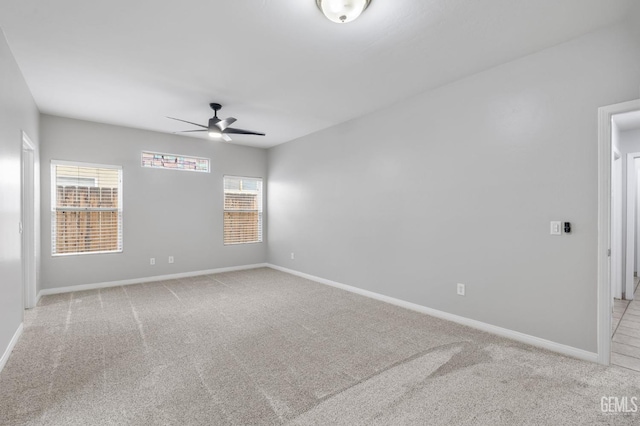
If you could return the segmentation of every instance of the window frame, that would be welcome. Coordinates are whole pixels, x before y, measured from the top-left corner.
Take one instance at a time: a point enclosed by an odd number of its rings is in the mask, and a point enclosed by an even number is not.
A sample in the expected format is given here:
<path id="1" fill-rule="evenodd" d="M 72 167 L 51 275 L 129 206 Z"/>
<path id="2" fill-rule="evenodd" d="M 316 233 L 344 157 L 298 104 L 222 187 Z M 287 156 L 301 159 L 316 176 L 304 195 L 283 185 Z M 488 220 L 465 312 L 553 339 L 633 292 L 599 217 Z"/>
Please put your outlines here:
<path id="1" fill-rule="evenodd" d="M 211 173 L 211 160 L 210 158 L 194 156 L 190 155 L 178 154 L 159 152 L 154 151 L 142 150 L 140 153 L 140 165 L 142 169 L 165 170 L 180 171 L 200 173 Z M 200 160 L 207 160 L 207 170 L 188 169 L 180 168 L 163 167 L 147 166 L 144 165 L 144 154 L 148 154 L 178 157 Z"/>
<path id="2" fill-rule="evenodd" d="M 50 204 L 51 223 L 50 238 L 50 249 L 51 257 L 61 257 L 106 254 L 116 254 L 123 253 L 124 249 L 124 230 L 123 197 L 123 166 L 77 161 L 59 160 L 50 160 L 50 167 L 51 179 L 50 192 L 51 197 Z M 56 227 L 54 223 L 54 215 L 57 211 L 57 191 L 56 166 L 82 167 L 89 168 L 111 169 L 119 171 L 118 194 L 118 207 L 114 210 L 119 213 L 118 228 L 118 235 L 120 243 L 120 247 L 115 250 L 110 250 L 64 253 L 54 253 L 54 246 Z M 84 211 L 92 211 L 90 208 Z M 96 210 L 100 212 L 106 210 Z"/>
<path id="3" fill-rule="evenodd" d="M 222 216 L 223 246 L 236 246 L 248 244 L 259 244 L 264 242 L 264 178 L 260 177 L 229 175 L 225 174 L 223 177 L 222 187 L 223 191 L 222 208 L 223 206 Z M 226 210 L 225 205 L 226 194 L 225 191 L 225 182 L 227 178 L 246 179 L 256 180 L 260 182 L 260 202 L 258 211 L 259 215 L 259 240 L 255 241 L 251 241 L 227 243 L 224 241 L 225 223 L 225 213 L 229 210 Z"/>

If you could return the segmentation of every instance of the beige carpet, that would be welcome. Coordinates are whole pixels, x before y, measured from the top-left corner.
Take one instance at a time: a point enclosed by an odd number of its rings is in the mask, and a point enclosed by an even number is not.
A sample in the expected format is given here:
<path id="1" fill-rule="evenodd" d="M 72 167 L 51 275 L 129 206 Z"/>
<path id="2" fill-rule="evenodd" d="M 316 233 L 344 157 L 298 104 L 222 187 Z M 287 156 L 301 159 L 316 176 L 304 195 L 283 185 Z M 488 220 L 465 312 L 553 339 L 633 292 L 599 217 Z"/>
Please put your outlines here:
<path id="1" fill-rule="evenodd" d="M 24 332 L 0 377 L 0 425 L 111 425 L 326 424 L 529 425 L 640 424 L 640 414 L 602 414 L 602 396 L 640 397 L 640 374 L 578 361 L 265 268 L 261 269 L 45 297 L 35 309 L 27 312 Z"/>

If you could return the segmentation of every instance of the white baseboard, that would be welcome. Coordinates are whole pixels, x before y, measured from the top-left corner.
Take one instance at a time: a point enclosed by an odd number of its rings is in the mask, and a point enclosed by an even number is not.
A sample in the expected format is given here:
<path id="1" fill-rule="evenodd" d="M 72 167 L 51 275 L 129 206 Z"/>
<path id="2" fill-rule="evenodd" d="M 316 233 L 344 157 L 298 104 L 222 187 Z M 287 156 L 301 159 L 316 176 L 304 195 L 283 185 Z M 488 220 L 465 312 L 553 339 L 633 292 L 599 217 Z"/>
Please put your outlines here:
<path id="1" fill-rule="evenodd" d="M 150 282 L 184 278 L 205 275 L 228 272 L 268 267 L 266 263 L 257 264 L 220 268 L 208 270 L 196 271 L 157 276 L 139 278 L 126 280 L 86 284 L 73 286 L 52 288 L 53 289 L 43 289 L 38 293 L 37 300 L 39 300 L 42 296 L 65 293 L 105 288 L 145 283 Z"/>
<path id="2" fill-rule="evenodd" d="M 10 356 L 12 351 L 20 337 L 23 331 L 23 323 L 20 324 L 1 358 L 0 359 L 0 372 L 2 371 L 6 364 Z"/>
<path id="3" fill-rule="evenodd" d="M 598 354 L 526 334 L 453 314 L 398 299 L 373 292 L 308 274 L 271 264 L 267 264 L 268 267 L 317 282 L 388 303 L 435 317 L 457 323 L 500 336 L 576 358 L 592 362 L 598 362 Z"/>

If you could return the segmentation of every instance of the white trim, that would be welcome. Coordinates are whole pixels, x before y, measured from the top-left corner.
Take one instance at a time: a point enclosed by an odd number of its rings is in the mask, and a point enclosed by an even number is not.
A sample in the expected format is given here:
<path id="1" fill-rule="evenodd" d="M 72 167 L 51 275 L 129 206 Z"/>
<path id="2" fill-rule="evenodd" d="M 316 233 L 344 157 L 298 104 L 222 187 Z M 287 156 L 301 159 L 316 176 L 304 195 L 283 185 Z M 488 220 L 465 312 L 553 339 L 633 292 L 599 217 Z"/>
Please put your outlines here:
<path id="1" fill-rule="evenodd" d="M 118 249 L 120 250 L 104 251 L 81 252 L 63 253 L 59 253 L 51 254 L 51 257 L 55 258 L 58 257 L 84 256 L 91 255 L 114 254 L 122 254 L 124 249 Z M 92 210 L 94 212 L 101 210 Z M 119 211 L 115 210 L 119 213 Z"/>
<path id="2" fill-rule="evenodd" d="M 1 373 L 6 364 L 10 356 L 12 351 L 19 339 L 23 331 L 23 323 L 20 324 L 1 358 L 0 359 L 0 371 Z"/>
<path id="3" fill-rule="evenodd" d="M 22 132 L 21 169 L 21 255 L 22 280 L 23 290 L 23 308 L 28 309 L 35 307 L 37 280 L 37 246 L 36 223 L 36 161 L 35 146 L 24 130 Z"/>
<path id="4" fill-rule="evenodd" d="M 622 174 L 623 166 L 623 162 L 621 154 L 614 146 L 612 152 L 613 152 L 612 167 L 611 171 L 612 175 L 611 194 L 612 199 L 611 214 L 611 253 L 610 257 L 611 267 L 611 275 L 612 297 L 621 299 L 622 295 L 622 284 L 625 279 L 625 272 L 623 268 L 623 258 L 626 252 L 623 248 L 622 217 L 623 217 L 622 206 L 622 200 L 626 198 L 626 194 L 622 194 L 623 178 Z"/>
<path id="5" fill-rule="evenodd" d="M 598 354 L 533 336 L 464 317 L 441 311 L 391 297 L 355 287 L 275 265 L 271 264 L 266 264 L 270 268 L 294 275 L 374 299 L 432 316 L 467 326 L 534 346 L 546 349 L 569 356 L 592 362 L 598 362 Z"/>
<path id="6" fill-rule="evenodd" d="M 634 264 L 635 266 L 634 270 L 635 274 L 634 279 L 638 272 L 638 268 L 640 264 L 640 249 L 638 245 L 638 241 L 640 241 L 640 214 L 636 214 L 635 217 L 635 224 L 634 222 L 636 232 L 633 236 L 635 241 L 634 248 L 636 256 L 634 260 Z M 634 169 L 636 188 L 635 200 L 636 202 L 636 212 L 640 211 L 640 163 L 636 162 Z"/>
<path id="7" fill-rule="evenodd" d="M 35 151 L 35 145 L 32 141 L 28 136 L 24 130 L 22 132 L 22 136 L 23 144 L 25 144 L 26 145 L 28 149 Z"/>
<path id="8" fill-rule="evenodd" d="M 598 363 L 608 366 L 610 362 L 611 340 L 611 323 L 612 307 L 610 269 L 610 259 L 607 253 L 610 249 L 611 231 L 611 172 L 612 150 L 611 119 L 614 114 L 640 110 L 640 100 L 635 100 L 614 105 L 605 106 L 598 109 L 598 233 L 597 256 L 597 335 Z"/>
<path id="9" fill-rule="evenodd" d="M 159 281 L 214 274 L 228 272 L 268 267 L 266 263 L 260 264 L 255 264 L 221 268 L 206 270 L 172 274 L 159 276 L 146 277 L 126 280 L 96 283 L 64 287 L 60 287 L 48 289 L 42 289 L 38 295 L 38 299 L 43 296 L 57 294 L 113 287 L 138 284 Z"/>
<path id="10" fill-rule="evenodd" d="M 223 182 L 225 177 L 233 178 L 246 179 L 252 179 L 259 180 L 263 181 L 264 179 L 263 177 L 253 176 L 246 176 L 234 175 L 224 174 L 223 177 Z"/>
<path id="11" fill-rule="evenodd" d="M 123 167 L 119 165 L 109 165 L 97 163 L 92 163 L 80 161 L 55 160 L 53 159 L 49 162 L 53 165 L 70 166 L 81 167 L 96 168 L 118 170 L 123 170 Z"/>

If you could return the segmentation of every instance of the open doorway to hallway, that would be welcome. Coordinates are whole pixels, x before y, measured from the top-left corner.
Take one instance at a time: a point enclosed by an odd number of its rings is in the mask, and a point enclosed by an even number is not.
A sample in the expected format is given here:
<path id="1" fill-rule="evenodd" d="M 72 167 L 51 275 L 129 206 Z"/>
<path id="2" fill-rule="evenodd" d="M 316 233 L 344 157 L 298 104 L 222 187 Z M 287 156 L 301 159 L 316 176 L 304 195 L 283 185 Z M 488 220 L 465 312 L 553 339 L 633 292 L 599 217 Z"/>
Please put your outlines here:
<path id="1" fill-rule="evenodd" d="M 612 201 L 612 184 L 614 177 L 612 169 L 614 165 L 613 116 L 640 111 L 640 99 L 601 107 L 598 110 L 598 221 L 597 254 L 597 343 L 598 363 L 605 365 L 609 365 L 611 361 L 611 355 L 614 302 L 614 289 L 612 285 L 612 272 L 623 260 L 612 260 L 612 237 L 614 233 L 612 216 L 614 205 Z M 622 236 L 614 243 L 619 244 L 621 253 L 623 247 Z M 624 156 L 620 152 L 620 160 L 624 162 Z M 620 212 L 624 212 L 625 208 L 619 207 Z M 623 273 L 622 265 L 619 273 Z M 623 255 L 620 259 L 626 259 Z M 621 194 L 619 198 L 623 199 Z M 617 250 L 616 246 L 613 251 Z"/>
<path id="2" fill-rule="evenodd" d="M 638 233 L 640 229 L 638 225 L 638 196 L 640 172 L 640 110 L 611 115 L 611 122 L 611 268 L 611 286 L 614 299 L 632 300 L 634 292 L 634 278 L 637 274 L 638 268 Z"/>
<path id="3" fill-rule="evenodd" d="M 639 220 L 640 184 L 640 109 L 611 115 L 611 210 L 610 231 L 611 253 L 610 265 L 611 295 L 613 306 L 611 317 L 611 364 L 634 370 L 640 372 L 640 303 L 632 301 L 638 285 L 640 226 Z"/>

